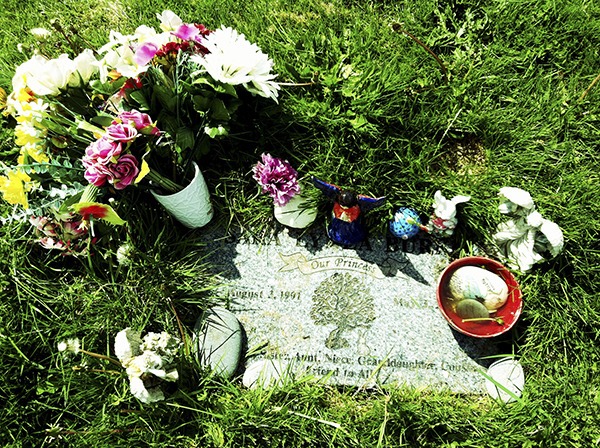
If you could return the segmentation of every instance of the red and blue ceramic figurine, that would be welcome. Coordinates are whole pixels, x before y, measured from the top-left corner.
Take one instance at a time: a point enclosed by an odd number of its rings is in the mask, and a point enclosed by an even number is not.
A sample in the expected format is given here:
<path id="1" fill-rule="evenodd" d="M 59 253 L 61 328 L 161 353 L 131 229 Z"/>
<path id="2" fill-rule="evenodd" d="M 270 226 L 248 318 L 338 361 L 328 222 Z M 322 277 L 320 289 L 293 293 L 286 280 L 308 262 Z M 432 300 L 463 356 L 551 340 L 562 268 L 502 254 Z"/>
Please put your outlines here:
<path id="1" fill-rule="evenodd" d="M 364 213 L 370 210 L 380 206 L 385 202 L 385 197 L 374 198 L 358 194 L 352 191 L 343 189 L 333 184 L 325 182 L 313 177 L 311 182 L 329 198 L 334 201 L 331 220 L 328 226 L 327 232 L 330 239 L 335 243 L 344 246 L 349 246 L 357 244 L 363 241 L 367 238 L 368 232 L 364 220 Z"/>

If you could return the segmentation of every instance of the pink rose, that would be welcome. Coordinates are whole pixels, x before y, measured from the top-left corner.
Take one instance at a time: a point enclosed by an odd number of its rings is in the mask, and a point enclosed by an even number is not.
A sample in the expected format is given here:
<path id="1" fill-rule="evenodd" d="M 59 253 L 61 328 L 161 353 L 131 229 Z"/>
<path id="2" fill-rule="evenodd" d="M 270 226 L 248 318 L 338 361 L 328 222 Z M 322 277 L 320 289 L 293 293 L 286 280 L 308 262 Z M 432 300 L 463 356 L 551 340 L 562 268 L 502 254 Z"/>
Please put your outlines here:
<path id="1" fill-rule="evenodd" d="M 90 163 L 95 164 L 100 164 L 104 165 L 110 162 L 112 158 L 116 159 L 121 154 L 122 146 L 120 142 L 108 140 L 106 137 L 102 137 L 88 146 L 85 151 L 85 155 L 83 159 L 85 165 Z"/>
<path id="2" fill-rule="evenodd" d="M 138 162 L 134 155 L 127 154 L 120 157 L 117 163 L 111 164 L 107 167 L 110 173 L 108 176 L 108 181 L 118 190 L 122 190 L 131 184 L 139 174 Z"/>
<path id="3" fill-rule="evenodd" d="M 136 110 L 121 112 L 118 117 L 122 123 L 132 125 L 136 130 L 145 135 L 158 135 L 160 132 L 153 122 L 151 118 L 148 114 L 140 112 Z M 117 124 L 117 121 L 113 121 L 113 124 Z"/>
<path id="4" fill-rule="evenodd" d="M 129 124 L 121 123 L 112 124 L 106 128 L 106 137 L 111 140 L 125 143 L 133 141 L 138 135 L 136 128 Z"/>
<path id="5" fill-rule="evenodd" d="M 84 165 L 86 168 L 84 175 L 85 179 L 90 183 L 98 187 L 102 187 L 106 182 L 110 174 L 110 172 L 106 165 L 90 163 L 86 165 L 86 161 L 84 159 Z"/>

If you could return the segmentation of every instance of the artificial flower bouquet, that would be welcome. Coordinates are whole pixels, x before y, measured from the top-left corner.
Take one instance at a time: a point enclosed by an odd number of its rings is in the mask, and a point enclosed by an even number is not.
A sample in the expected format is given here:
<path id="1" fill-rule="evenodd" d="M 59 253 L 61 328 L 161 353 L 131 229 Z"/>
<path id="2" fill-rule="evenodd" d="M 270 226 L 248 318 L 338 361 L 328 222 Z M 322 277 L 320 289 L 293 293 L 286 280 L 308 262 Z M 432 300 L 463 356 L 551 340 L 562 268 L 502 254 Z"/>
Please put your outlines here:
<path id="1" fill-rule="evenodd" d="M 31 219 L 45 246 L 76 254 L 77 240 L 90 242 L 94 237 L 93 220 L 98 219 L 117 225 L 125 222 L 103 198 L 113 196 L 132 186 L 143 186 L 169 193 L 180 191 L 192 173 L 194 165 L 209 149 L 210 140 L 226 135 L 240 105 L 256 96 L 277 101 L 279 86 L 274 80 L 272 59 L 235 30 L 226 26 L 212 31 L 200 24 L 187 24 L 171 11 L 165 11 L 158 16 L 161 32 L 142 24 L 131 36 L 111 31 L 108 43 L 97 50 L 84 49 L 73 58 L 65 54 L 52 59 L 37 53 L 16 69 L 5 113 L 16 120 L 15 143 L 18 147 L 18 159 L 12 164 L 0 162 L 0 191 L 6 201 L 21 208 L 10 218 Z"/>
<path id="2" fill-rule="evenodd" d="M 57 350 L 67 356 L 73 356 L 81 354 L 108 361 L 115 366 L 125 369 L 129 382 L 131 394 L 145 404 L 165 400 L 164 387 L 166 383 L 178 381 L 179 377 L 177 366 L 180 359 L 181 339 L 164 331 L 160 333 L 149 332 L 142 337 L 141 332 L 126 328 L 117 333 L 114 343 L 114 351 L 117 359 L 104 355 L 82 349 L 80 340 L 76 337 L 58 342 Z"/>

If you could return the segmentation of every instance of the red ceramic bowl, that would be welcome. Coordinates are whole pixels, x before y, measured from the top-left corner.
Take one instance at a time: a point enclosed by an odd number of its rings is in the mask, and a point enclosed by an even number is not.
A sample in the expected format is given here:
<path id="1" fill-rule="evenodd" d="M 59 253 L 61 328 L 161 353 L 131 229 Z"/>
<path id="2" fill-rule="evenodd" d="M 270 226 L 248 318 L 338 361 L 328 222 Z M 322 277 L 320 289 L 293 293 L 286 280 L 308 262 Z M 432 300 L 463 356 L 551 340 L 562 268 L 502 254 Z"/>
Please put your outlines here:
<path id="1" fill-rule="evenodd" d="M 439 308 L 451 327 L 463 334 L 478 338 L 488 338 L 497 336 L 506 332 L 515 325 L 522 311 L 522 295 L 518 283 L 510 271 L 501 264 L 494 260 L 483 257 L 473 257 L 460 258 L 450 263 L 442 273 L 437 286 L 437 300 Z M 503 324 L 494 321 L 478 322 L 466 322 L 453 311 L 447 290 L 448 281 L 455 270 L 464 266 L 475 266 L 483 268 L 500 276 L 508 286 L 508 300 L 492 317 L 502 317 Z"/>

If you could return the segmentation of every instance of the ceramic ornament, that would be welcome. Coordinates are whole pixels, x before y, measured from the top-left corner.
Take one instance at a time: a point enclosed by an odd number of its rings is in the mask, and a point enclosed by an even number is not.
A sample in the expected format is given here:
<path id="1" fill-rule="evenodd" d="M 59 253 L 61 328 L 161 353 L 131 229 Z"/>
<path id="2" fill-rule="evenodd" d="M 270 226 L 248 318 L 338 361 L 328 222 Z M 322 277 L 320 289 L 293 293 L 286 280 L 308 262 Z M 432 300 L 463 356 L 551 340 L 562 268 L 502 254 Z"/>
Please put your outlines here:
<path id="1" fill-rule="evenodd" d="M 313 177 L 312 180 L 314 185 L 318 188 L 329 198 L 334 201 L 331 220 L 328 227 L 328 236 L 335 243 L 344 246 L 348 246 L 357 244 L 363 241 L 367 238 L 368 232 L 364 222 L 364 213 L 374 208 L 381 206 L 385 201 L 385 197 L 374 198 L 363 195 L 357 194 L 351 191 L 342 189 L 336 185 L 325 182 Z"/>
<path id="2" fill-rule="evenodd" d="M 463 203 L 470 201 L 470 196 L 459 195 L 449 199 L 445 198 L 442 194 L 440 190 L 437 190 L 434 195 L 433 212 L 431 216 L 427 227 L 432 234 L 436 234 L 442 236 L 448 236 L 452 235 L 458 223 L 457 214 L 457 205 Z"/>
<path id="3" fill-rule="evenodd" d="M 422 225 L 421 219 L 415 209 L 407 207 L 400 207 L 395 213 L 393 219 L 390 223 L 389 227 L 392 234 L 398 238 L 406 240 L 416 236 L 421 230 L 428 231 L 426 227 Z"/>

